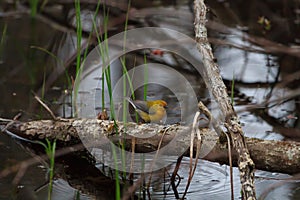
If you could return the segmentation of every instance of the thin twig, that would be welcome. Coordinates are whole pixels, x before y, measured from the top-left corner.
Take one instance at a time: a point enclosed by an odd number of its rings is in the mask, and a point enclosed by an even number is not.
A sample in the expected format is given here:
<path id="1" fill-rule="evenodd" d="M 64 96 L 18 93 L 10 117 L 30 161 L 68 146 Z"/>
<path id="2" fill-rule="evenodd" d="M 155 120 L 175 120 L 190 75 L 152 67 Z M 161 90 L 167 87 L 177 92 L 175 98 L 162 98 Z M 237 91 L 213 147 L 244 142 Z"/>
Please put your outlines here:
<path id="1" fill-rule="evenodd" d="M 47 105 L 36 95 L 33 97 L 47 110 L 53 119 L 53 120 L 57 121 L 55 120 L 59 120 L 58 119 Z"/>
<path id="2" fill-rule="evenodd" d="M 192 180 L 194 174 L 197 167 L 198 162 L 201 148 L 201 143 L 202 141 L 200 133 L 200 129 L 198 127 L 198 121 L 201 113 L 198 111 L 197 111 L 194 117 L 193 123 L 192 126 L 191 138 L 190 155 L 190 168 L 188 180 L 184 193 L 182 199 L 186 196 L 188 189 Z M 195 160 L 194 167 L 192 167 L 193 153 L 193 146 L 195 134 L 196 132 L 197 138 L 197 145 L 196 156 Z"/>
<path id="3" fill-rule="evenodd" d="M 175 181 L 176 177 L 178 174 L 179 169 L 183 156 L 184 155 L 180 156 L 177 160 L 176 165 L 173 172 L 170 180 L 173 191 L 176 199 L 179 199 L 180 198 L 178 192 L 176 184 L 175 186 Z"/>
<path id="4" fill-rule="evenodd" d="M 170 126 L 166 128 L 163 133 L 157 148 L 156 154 L 155 155 L 151 166 L 151 170 L 149 171 L 153 171 L 153 166 L 157 159 L 158 154 L 162 143 L 163 141 L 163 139 L 166 133 L 171 127 Z M 147 189 L 151 188 L 150 187 L 152 176 L 152 172 L 149 177 L 149 180 L 147 185 Z"/>
<path id="5" fill-rule="evenodd" d="M 12 119 L 14 120 L 9 120 L 1 118 L 0 119 L 2 121 L 7 120 L 5 121 L 9 121 L 8 122 L 4 128 L 0 130 L 2 131 L 0 132 L 4 132 L 11 126 L 15 123 L 18 118 L 19 120 L 19 118 L 22 114 L 23 113 L 19 113 Z"/>
<path id="6" fill-rule="evenodd" d="M 132 150 L 131 157 L 131 162 L 130 166 L 129 179 L 132 179 L 133 181 L 133 169 L 134 161 L 135 149 L 136 139 L 137 138 L 133 137 L 131 147 L 131 152 Z"/>
<path id="7" fill-rule="evenodd" d="M 22 161 L 19 163 L 12 166 L 6 168 L 1 171 L 0 172 L 0 179 L 1 179 L 13 173 L 17 172 L 22 169 L 26 169 L 32 165 L 39 163 L 42 158 L 42 160 L 46 160 L 48 159 L 48 155 L 46 154 L 42 154 L 44 155 L 36 156 L 35 156 L 26 160 Z M 73 152 L 81 150 L 85 148 L 82 144 L 77 144 L 72 146 L 57 150 L 56 149 L 55 156 L 56 158 L 70 153 Z M 19 175 L 23 172 L 17 173 L 18 177 L 16 178 L 15 179 L 15 183 L 16 181 L 17 183 L 20 176 Z M 93 146 L 91 145 L 90 145 L 91 148 Z M 86 147 L 87 149 L 89 146 Z"/>
<path id="8" fill-rule="evenodd" d="M 126 200 L 131 199 L 129 198 L 133 195 L 131 194 L 134 194 L 137 188 L 143 184 L 144 177 L 142 174 L 139 179 L 136 181 L 135 182 L 135 183 L 128 188 L 127 188 L 125 192 L 122 196 L 122 200 Z"/>
<path id="9" fill-rule="evenodd" d="M 212 123 L 213 127 L 216 131 L 216 132 L 220 134 L 224 134 L 225 135 L 227 139 L 228 149 L 228 156 L 230 168 L 230 175 L 231 193 L 231 199 L 233 200 L 234 198 L 234 192 L 233 187 L 234 189 L 233 182 L 233 171 L 232 156 L 231 143 L 229 135 L 220 128 L 220 126 L 217 121 L 211 114 L 208 108 L 200 101 L 198 104 L 198 107 L 201 112 L 207 117 L 210 123 Z"/>
<path id="10" fill-rule="evenodd" d="M 231 143 L 230 138 L 228 134 L 229 133 L 225 133 L 227 139 L 228 149 L 228 156 L 230 168 L 230 177 L 231 193 L 231 200 L 234 200 L 234 192 L 233 177 L 233 169 L 232 158 Z"/>

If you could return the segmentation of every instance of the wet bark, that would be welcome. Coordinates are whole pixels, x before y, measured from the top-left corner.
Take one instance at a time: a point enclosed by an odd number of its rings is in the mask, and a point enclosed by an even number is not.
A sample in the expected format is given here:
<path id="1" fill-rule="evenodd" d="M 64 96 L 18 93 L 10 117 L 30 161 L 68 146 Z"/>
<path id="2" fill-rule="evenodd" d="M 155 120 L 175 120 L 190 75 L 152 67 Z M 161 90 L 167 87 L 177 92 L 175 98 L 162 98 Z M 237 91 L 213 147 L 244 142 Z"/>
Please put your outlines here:
<path id="1" fill-rule="evenodd" d="M 176 138 L 176 142 L 177 146 L 173 146 L 171 150 L 165 153 L 176 155 L 176 151 L 181 150 L 180 148 L 190 142 L 190 138 L 185 135 L 178 137 L 178 134 L 184 134 L 190 131 L 190 127 L 177 125 L 172 125 L 142 124 L 130 123 L 124 124 L 120 122 L 117 123 L 117 129 L 114 128 L 114 122 L 110 121 L 91 119 L 60 119 L 56 121 L 50 120 L 45 120 L 26 122 L 16 122 L 11 126 L 6 129 L 12 133 L 32 141 L 36 140 L 53 139 L 57 139 L 62 144 L 78 143 L 81 140 L 89 141 L 93 145 L 98 142 L 100 143 L 105 141 L 104 139 L 118 143 L 123 140 L 127 149 L 130 149 L 132 140 L 135 136 L 136 142 L 136 152 L 142 153 L 156 151 L 160 141 L 162 140 L 162 146 L 166 145 Z M 251 156 L 256 164 L 256 168 L 262 170 L 292 174 L 300 172 L 300 143 L 287 141 L 271 141 L 245 137 L 245 143 L 249 150 Z M 228 164 L 228 149 L 227 142 L 220 139 L 215 131 L 207 128 L 201 128 L 201 134 L 203 139 L 202 152 L 202 157 L 205 155 L 204 159 L 222 164 Z M 234 165 L 237 166 L 238 164 L 239 155 L 237 151 L 233 151 L 233 157 Z M 188 150 L 184 155 L 189 156 Z M 196 145 L 194 151 L 196 152 Z"/>
<path id="2" fill-rule="evenodd" d="M 242 199 L 256 199 L 256 195 L 254 181 L 254 174 L 255 164 L 251 158 L 245 142 L 244 135 L 237 116 L 231 103 L 225 85 L 219 72 L 219 69 L 212 52 L 211 46 L 208 41 L 207 35 L 206 22 L 206 14 L 207 10 L 203 0 L 194 0 L 194 10 L 195 20 L 194 24 L 195 30 L 195 35 L 197 43 L 197 47 L 202 57 L 201 58 L 203 62 L 204 66 L 203 73 L 203 78 L 207 86 L 214 97 L 221 111 L 221 119 L 217 122 L 220 124 L 224 123 L 230 135 L 232 144 L 234 148 L 238 154 L 238 166 L 240 173 L 240 181 L 242 186 L 241 191 L 242 195 Z"/>

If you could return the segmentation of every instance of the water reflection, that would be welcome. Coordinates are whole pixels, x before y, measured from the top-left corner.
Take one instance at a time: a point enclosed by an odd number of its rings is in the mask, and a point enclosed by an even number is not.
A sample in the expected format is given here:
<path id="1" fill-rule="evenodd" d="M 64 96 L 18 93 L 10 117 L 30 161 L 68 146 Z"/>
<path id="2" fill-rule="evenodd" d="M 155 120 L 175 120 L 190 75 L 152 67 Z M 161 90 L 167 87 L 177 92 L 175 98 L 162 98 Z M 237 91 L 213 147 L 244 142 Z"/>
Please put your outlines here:
<path id="1" fill-rule="evenodd" d="M 201 160 L 197 166 L 197 170 L 192 181 L 187 197 L 187 199 L 230 199 L 230 191 L 229 168 L 228 166 L 222 166 L 218 164 L 205 161 Z M 151 190 L 152 198 L 157 199 L 174 199 L 174 195 L 171 189 L 170 183 L 168 179 L 168 172 L 163 176 L 162 174 L 154 175 L 153 182 L 151 186 Z M 284 179 L 290 177 L 290 176 L 283 174 L 273 173 L 262 171 L 256 171 L 256 180 L 257 196 L 261 195 L 271 184 L 275 183 L 279 180 Z M 295 192 L 294 190 L 297 185 L 296 181 L 292 181 L 294 182 L 277 188 L 268 195 L 266 199 L 276 199 L 279 197 L 286 200 L 291 198 L 291 197 Z M 179 175 L 182 179 L 177 188 L 180 195 L 182 196 L 187 182 L 187 178 L 184 174 L 188 174 L 189 168 L 189 158 L 184 158 L 182 162 L 181 167 L 179 171 Z M 234 183 L 235 199 L 240 199 L 240 181 L 238 176 L 239 172 L 237 168 L 233 168 L 234 178 Z M 164 182 L 162 184 L 162 177 L 166 177 Z M 172 167 L 169 168 L 169 173 L 172 172 Z"/>
<path id="2" fill-rule="evenodd" d="M 278 80 L 289 81 L 288 75 L 300 69 L 298 56 L 287 51 L 285 56 L 283 50 L 291 44 L 295 46 L 299 44 L 299 9 L 292 5 L 293 1 L 252 1 L 248 2 L 250 6 L 245 6 L 244 1 L 209 1 L 213 20 L 220 21 L 231 28 L 229 34 L 210 26 L 211 37 L 219 41 L 211 39 L 223 77 L 228 80 L 236 79 L 236 90 L 251 98 L 246 104 L 256 104 L 261 102 L 268 98 L 272 99 L 284 97 L 287 92 L 299 85 L 298 77 L 285 88 L 272 88 Z M 28 16 L 10 17 L 0 19 L 0 33 L 7 24 L 7 34 L 5 38 L 5 43 L 1 44 L 1 58 L 0 90 L 1 94 L 0 105 L 0 116 L 12 117 L 21 109 L 24 113 L 22 120 L 44 118 L 45 114 L 33 100 L 30 91 L 45 91 L 45 98 L 48 104 L 52 104 L 54 112 L 59 107 L 57 113 L 66 114 L 65 116 L 72 116 L 70 105 L 72 101 L 72 95 L 64 93 L 64 89 L 69 87 L 64 77 L 65 66 L 38 49 L 29 46 L 36 46 L 51 50 L 64 64 L 72 61 L 72 56 L 76 51 L 76 38 L 73 33 L 62 33 L 49 27 L 48 24 L 32 20 Z M 295 120 L 299 113 L 299 98 L 271 108 L 263 114 L 256 112 L 245 112 L 240 114 L 246 135 L 271 140 L 280 140 L 285 139 L 281 127 L 299 127 L 299 120 Z M 165 27 L 181 31 L 189 35 L 193 35 L 193 19 L 188 5 L 181 2 L 175 5 L 168 2 L 167 7 L 156 7 L 150 2 L 139 1 L 133 4 L 137 9 L 130 12 L 131 27 L 147 25 Z M 190 188 L 187 198 L 192 199 L 230 199 L 228 168 L 217 164 L 201 161 L 199 165 Z M 45 183 L 46 170 L 33 165 L 26 173 L 21 182 L 16 189 L 11 184 L 13 176 L 1 179 L 0 198 L 5 199 L 12 197 L 24 198 L 27 194 L 29 199 L 42 198 L 46 196 L 47 186 L 36 192 L 37 188 Z M 166 52 L 163 56 L 156 56 L 152 55 L 152 59 L 169 65 L 178 70 L 182 70 L 182 74 L 188 78 L 199 99 L 207 97 L 206 92 L 201 90 L 202 82 L 187 63 Z M 0 146 L 1 170 L 5 167 L 28 158 L 27 154 L 11 139 L 1 134 Z M 169 109 L 169 123 L 177 122 L 182 114 L 178 107 L 179 102 L 172 92 L 156 85 L 149 85 L 147 98 L 163 98 L 170 102 Z M 68 182 L 66 177 L 56 179 L 54 186 L 53 199 L 74 199 L 80 192 L 80 199 L 93 199 L 96 195 L 86 194 L 74 185 Z M 299 199 L 299 183 L 289 183 L 278 188 L 269 194 L 266 199 Z M 174 199 L 174 194 L 169 188 L 169 181 L 163 181 L 157 177 L 151 187 L 152 197 L 156 199 Z M 265 189 L 286 175 L 257 171 L 256 188 L 259 196 Z M 240 35 L 244 34 L 257 35 L 285 45 L 274 54 L 268 54 L 263 52 L 270 52 L 269 43 L 251 43 Z M 182 195 L 186 181 L 188 172 L 188 160 L 184 160 L 180 173 L 183 179 L 178 189 Z M 272 31 L 268 32 L 257 21 L 261 14 L 269 18 L 272 24 Z M 123 30 L 123 26 L 114 26 L 124 22 L 124 14 L 119 19 L 120 10 L 114 13 L 115 17 L 111 29 L 116 30 Z M 234 169 L 234 188 L 236 199 L 240 194 L 238 170 Z M 130 66 L 144 64 L 143 52 L 138 56 L 132 56 Z M 165 75 L 163 71 L 158 78 L 175 85 L 177 81 Z M 111 73 L 115 85 L 123 71 L 116 70 Z M 92 76 L 86 87 L 89 88 L 92 81 L 100 83 L 101 77 Z M 143 99 L 143 88 L 139 88 L 136 92 L 138 98 Z M 67 98 L 69 111 L 60 105 Z M 235 101 L 238 106 L 246 103 L 237 97 Z M 225 46 L 220 40 L 231 43 L 231 47 Z M 86 23 L 85 31 L 90 29 L 91 24 Z M 99 105 L 94 107 L 98 112 L 103 108 Z M 122 4 L 122 11 L 126 11 L 127 5 Z M 48 87 L 43 86 L 44 80 L 48 80 Z M 120 62 L 116 61 L 115 65 L 122 69 Z M 90 16 L 90 11 L 84 11 L 86 17 Z M 95 101 L 93 99 L 84 99 L 83 102 Z M 121 5 L 114 1 L 110 6 Z M 93 109 L 90 117 L 96 117 Z M 83 89 L 80 93 L 84 94 L 87 90 Z M 104 107 L 109 107 L 108 100 Z M 103 22 L 100 15 L 99 23 Z M 148 54 L 152 51 L 147 48 Z M 54 34 L 58 40 L 53 39 Z"/>

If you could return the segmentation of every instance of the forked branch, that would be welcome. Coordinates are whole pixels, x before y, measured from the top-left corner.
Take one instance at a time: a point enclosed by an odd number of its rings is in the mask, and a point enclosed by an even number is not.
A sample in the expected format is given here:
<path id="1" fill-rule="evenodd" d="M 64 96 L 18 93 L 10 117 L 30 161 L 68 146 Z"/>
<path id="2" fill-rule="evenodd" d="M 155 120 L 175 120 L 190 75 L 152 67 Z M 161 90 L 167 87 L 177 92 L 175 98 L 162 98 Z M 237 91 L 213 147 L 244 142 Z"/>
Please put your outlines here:
<path id="1" fill-rule="evenodd" d="M 238 154 L 238 166 L 240 173 L 240 179 L 242 186 L 242 199 L 256 199 L 255 189 L 254 182 L 254 163 L 251 158 L 248 150 L 245 143 L 244 135 L 237 116 L 231 103 L 224 83 L 221 76 L 219 72 L 218 66 L 215 61 L 212 50 L 207 38 L 207 30 L 205 26 L 206 20 L 207 22 L 206 15 L 207 10 L 203 0 L 194 0 L 194 8 L 195 20 L 194 24 L 195 28 L 195 34 L 197 43 L 197 47 L 200 52 L 204 66 L 204 76 L 203 78 L 207 86 L 214 97 L 221 111 L 221 114 L 224 119 L 224 124 L 230 134 L 231 140 L 234 147 Z"/>

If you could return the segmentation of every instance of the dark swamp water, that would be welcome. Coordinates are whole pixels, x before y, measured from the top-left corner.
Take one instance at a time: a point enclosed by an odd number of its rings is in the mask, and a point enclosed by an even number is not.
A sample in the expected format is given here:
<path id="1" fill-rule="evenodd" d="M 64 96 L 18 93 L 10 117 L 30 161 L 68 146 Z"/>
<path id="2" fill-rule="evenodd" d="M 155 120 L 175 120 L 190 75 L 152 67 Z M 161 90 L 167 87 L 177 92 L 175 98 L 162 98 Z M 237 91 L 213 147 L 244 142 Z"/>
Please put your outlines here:
<path id="1" fill-rule="evenodd" d="M 1 68 L 0 79 L 0 118 L 12 118 L 19 113 L 23 113 L 19 120 L 24 121 L 40 119 L 50 119 L 49 115 L 33 97 L 33 93 L 38 94 L 57 116 L 72 117 L 80 105 L 74 110 L 72 104 L 72 84 L 75 78 L 76 68 L 76 24 L 73 1 L 52 1 L 47 3 L 35 18 L 31 18 L 28 3 L 21 1 L 16 5 L 8 1 L 0 1 L 0 64 Z M 299 89 L 300 51 L 300 1 L 260 1 L 250 0 L 246 6 L 244 1 L 207 1 L 209 9 L 207 26 L 211 43 L 224 81 L 230 93 L 232 80 L 235 79 L 234 104 L 236 111 L 248 105 L 258 105 L 266 99 L 280 99 Z M 115 199 L 115 181 L 112 179 L 114 172 L 100 163 L 88 162 L 85 152 L 80 152 L 56 158 L 55 172 L 52 199 Z M 238 113 L 246 136 L 270 140 L 289 140 L 300 141 L 299 126 L 299 93 L 289 100 L 252 111 L 245 111 Z M 143 27 L 160 27 L 172 29 L 193 37 L 193 27 L 192 2 L 184 1 L 131 1 L 128 29 Z M 27 168 L 0 178 L 0 199 L 47 199 L 48 185 L 48 172 L 47 163 L 41 159 Z M 224 165 L 201 160 L 194 176 L 186 198 L 191 199 L 230 199 L 229 167 Z M 208 96 L 203 88 L 203 82 L 193 67 L 183 59 L 168 52 L 149 48 L 142 52 L 132 52 L 127 55 L 126 66 L 137 66 L 143 64 L 147 55 L 147 61 L 167 65 L 179 72 L 189 81 L 198 99 L 204 99 Z M 15 139 L 1 132 L 0 137 L 0 173 L 6 169 L 43 153 L 43 149 Z M 153 174 L 151 187 L 149 188 L 151 199 L 175 199 L 169 180 L 174 164 L 164 169 Z M 169 103 L 167 124 L 180 122 L 179 102 L 171 91 L 156 84 L 149 84 L 147 99 L 164 99 Z M 112 36 L 123 31 L 126 20 L 127 1 L 112 1 L 105 6 L 109 8 L 108 37 Z M 300 181 L 290 181 L 273 190 L 267 195 L 266 199 L 281 199 L 292 200 L 300 198 Z M 258 196 L 271 186 L 291 175 L 256 170 L 256 188 Z M 83 38 L 81 43 L 83 48 L 87 47 L 89 32 L 92 26 L 91 17 L 98 2 L 81 3 L 81 16 L 83 23 Z M 173 85 L 180 88 L 177 79 L 169 75 L 169 71 L 160 67 L 158 71 L 149 71 L 149 77 L 154 77 L 159 83 Z M 87 97 L 84 101 L 86 107 L 91 108 L 92 112 L 86 108 L 79 112 L 79 117 L 96 117 L 96 113 L 101 109 L 101 103 Z M 184 158 L 179 171 L 180 181 L 178 185 L 178 192 L 183 195 L 189 171 L 189 158 Z M 91 70 L 83 81 L 87 88 L 100 86 L 100 79 L 95 71 Z M 235 200 L 240 198 L 239 171 L 234 167 L 234 186 Z M 120 61 L 112 64 L 116 70 L 112 70 L 113 82 L 117 82 L 122 74 Z M 102 5 L 96 20 L 102 29 L 105 18 Z M 142 189 L 136 189 L 135 198 L 149 199 L 147 192 Z M 136 90 L 136 98 L 143 99 L 143 87 Z M 80 94 L 83 99 L 89 91 L 83 86 Z M 98 42 L 94 37 L 89 48 L 90 52 Z M 189 98 L 189 94 L 181 93 L 185 98 Z M 123 93 L 117 89 L 116 93 Z"/>

